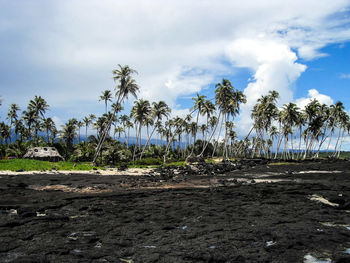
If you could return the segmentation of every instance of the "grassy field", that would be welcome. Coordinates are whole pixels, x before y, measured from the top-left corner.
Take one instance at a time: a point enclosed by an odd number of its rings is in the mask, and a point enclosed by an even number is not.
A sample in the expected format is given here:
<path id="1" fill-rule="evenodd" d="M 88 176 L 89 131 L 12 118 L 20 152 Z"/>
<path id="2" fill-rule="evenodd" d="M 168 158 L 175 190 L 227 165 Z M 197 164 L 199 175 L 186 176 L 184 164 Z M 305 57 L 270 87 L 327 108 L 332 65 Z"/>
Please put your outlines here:
<path id="1" fill-rule="evenodd" d="M 91 170 L 94 168 L 101 168 L 93 166 L 91 163 L 83 163 L 61 162 L 54 162 L 44 161 L 25 159 L 11 159 L 7 160 L 0 160 L 0 170 L 19 171 L 33 171 L 56 170 Z"/>
<path id="2" fill-rule="evenodd" d="M 57 170 L 85 170 L 102 169 L 106 169 L 103 167 L 93 166 L 91 162 L 81 163 L 65 162 L 67 161 L 57 162 L 41 161 L 37 160 L 25 159 L 10 159 L 6 160 L 0 160 L 0 171 L 34 171 Z M 130 164 L 129 167 L 132 168 L 156 168 L 161 166 L 163 164 L 143 164 L 138 163 L 134 164 Z M 166 166 L 173 165 L 180 166 L 184 166 L 185 162 L 174 162 L 166 164 Z"/>

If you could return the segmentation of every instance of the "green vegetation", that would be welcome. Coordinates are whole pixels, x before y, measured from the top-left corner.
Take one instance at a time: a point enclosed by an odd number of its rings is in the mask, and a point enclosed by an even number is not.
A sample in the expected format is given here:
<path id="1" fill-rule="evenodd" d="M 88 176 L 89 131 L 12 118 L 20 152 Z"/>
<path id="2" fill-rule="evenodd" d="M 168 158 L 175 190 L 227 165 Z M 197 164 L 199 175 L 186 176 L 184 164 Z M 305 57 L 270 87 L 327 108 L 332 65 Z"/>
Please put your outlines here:
<path id="1" fill-rule="evenodd" d="M 291 162 L 272 162 L 274 163 L 269 163 L 270 166 L 274 166 L 285 165 L 295 165 L 299 163 Z"/>
<path id="2" fill-rule="evenodd" d="M 92 170 L 95 168 L 102 169 L 101 167 L 97 167 L 93 166 L 91 162 L 89 163 L 84 163 L 62 162 L 55 162 L 43 161 L 27 159 L 9 159 L 7 160 L 0 160 L 0 170 L 19 171 L 33 171 L 56 170 Z"/>
<path id="3" fill-rule="evenodd" d="M 280 107 L 278 105 L 279 94 L 275 91 L 270 91 L 258 99 L 251 112 L 252 126 L 245 138 L 238 138 L 235 129 L 235 119 L 239 114 L 242 103 L 246 103 L 246 96 L 234 87 L 230 81 L 225 79 L 215 85 L 215 97 L 211 98 L 198 94 L 193 98 L 193 106 L 190 113 L 183 118 L 177 117 L 170 118 L 172 109 L 163 101 L 153 102 L 137 97 L 139 87 L 133 76 L 138 73 L 128 66 L 119 66 L 113 72 L 113 78 L 116 82 L 115 92 L 105 89 L 98 98 L 104 104 L 102 109 L 104 113 L 100 116 L 89 114 L 81 119 L 71 118 L 62 127 L 58 128 L 52 118 L 45 116 L 50 106 L 41 96 L 35 96 L 19 116 L 20 109 L 17 104 L 11 104 L 6 119 L 0 123 L 0 157 L 14 156 L 20 159 L 30 146 L 54 146 L 67 162 L 67 168 L 72 163 L 92 162 L 96 165 L 118 166 L 124 164 L 142 167 L 153 166 L 186 160 L 191 157 L 231 160 L 242 158 L 257 158 L 295 160 L 314 158 L 349 158 L 350 154 L 342 152 L 342 146 L 350 131 L 350 118 L 341 101 L 329 106 L 321 103 L 315 99 L 311 101 L 301 110 L 295 103 L 287 103 Z M 130 112 L 124 111 L 123 104 L 130 96 L 136 98 Z M 88 128 L 93 128 L 96 132 L 88 137 Z M 85 130 L 85 140 L 81 141 L 81 129 Z M 135 139 L 131 144 L 130 135 Z M 320 150 L 326 148 L 326 153 Z M 41 169 L 51 169 L 45 166 Z"/>

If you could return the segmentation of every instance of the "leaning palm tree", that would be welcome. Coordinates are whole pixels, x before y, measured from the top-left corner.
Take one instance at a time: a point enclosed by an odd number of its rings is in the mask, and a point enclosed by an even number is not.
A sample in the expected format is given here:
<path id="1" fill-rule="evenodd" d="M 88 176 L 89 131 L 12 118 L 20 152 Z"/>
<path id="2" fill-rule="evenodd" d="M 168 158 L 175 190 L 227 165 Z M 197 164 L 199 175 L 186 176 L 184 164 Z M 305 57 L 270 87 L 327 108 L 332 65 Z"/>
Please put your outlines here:
<path id="1" fill-rule="evenodd" d="M 194 105 L 192 108 L 192 110 L 197 110 L 196 122 L 195 123 L 196 131 L 197 131 L 199 116 L 203 113 L 203 109 L 206 101 L 206 96 L 202 95 L 199 95 L 197 92 L 197 97 L 192 98 L 193 102 L 194 100 Z M 186 159 L 190 158 L 193 155 L 197 132 L 196 133 L 192 133 L 193 137 L 193 145 L 192 149 L 190 153 L 187 157 Z M 194 130 L 195 129 L 191 130 L 194 131 Z"/>
<path id="2" fill-rule="evenodd" d="M 332 136 L 334 132 L 335 128 L 336 125 L 339 124 L 339 120 L 343 111 L 345 110 L 343 103 L 339 101 L 338 100 L 335 104 L 330 106 L 330 126 L 329 139 L 327 149 L 327 153 L 329 152 L 329 148 L 331 143 Z"/>
<path id="3" fill-rule="evenodd" d="M 152 110 L 152 116 L 155 123 L 156 123 L 162 120 L 163 117 L 168 118 L 171 112 L 171 110 L 167 104 L 163 101 L 159 101 L 157 104 L 157 102 L 153 102 L 152 104 L 153 106 L 151 112 Z M 144 152 L 150 141 L 153 134 L 157 127 L 157 125 L 154 125 L 151 133 L 148 137 L 148 139 L 140 155 L 140 159 L 141 159 Z"/>
<path id="4" fill-rule="evenodd" d="M 107 113 L 107 105 L 108 101 L 111 102 L 112 100 L 111 101 L 112 97 L 112 92 L 109 90 L 105 90 L 101 93 L 103 94 L 101 95 L 99 100 L 102 101 L 106 102 L 105 103 L 105 113 Z"/>
<path id="5" fill-rule="evenodd" d="M 131 95 L 137 98 L 136 94 L 139 90 L 139 86 L 137 85 L 135 80 L 130 76 L 138 71 L 133 70 L 128 66 L 122 66 L 118 63 L 118 69 L 112 71 L 114 81 L 119 81 L 116 87 L 116 97 L 117 95 L 116 105 L 121 104 Z M 109 120 L 101 137 L 97 145 L 95 155 L 92 162 L 96 163 L 97 158 L 101 149 L 103 143 L 109 130 L 114 118 L 116 117 L 117 112 L 115 109 L 113 112 L 113 117 Z"/>

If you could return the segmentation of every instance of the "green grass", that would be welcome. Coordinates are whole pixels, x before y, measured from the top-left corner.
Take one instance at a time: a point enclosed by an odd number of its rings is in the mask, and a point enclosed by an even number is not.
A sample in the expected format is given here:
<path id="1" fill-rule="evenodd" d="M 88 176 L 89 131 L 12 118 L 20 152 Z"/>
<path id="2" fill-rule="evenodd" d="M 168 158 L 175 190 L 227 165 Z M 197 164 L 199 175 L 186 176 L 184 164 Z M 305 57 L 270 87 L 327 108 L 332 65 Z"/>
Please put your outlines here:
<path id="1" fill-rule="evenodd" d="M 299 163 L 291 162 L 273 162 L 275 163 L 271 163 L 267 164 L 271 166 L 272 165 L 278 166 L 279 165 L 290 165 L 294 164 L 294 165 Z"/>
<path id="2" fill-rule="evenodd" d="M 0 170 L 19 171 L 34 171 L 57 170 L 92 170 L 93 168 L 97 168 L 101 169 L 101 167 L 96 167 L 89 163 L 84 163 L 62 162 L 55 162 L 43 161 L 27 159 L 11 159 L 7 160 L 0 160 Z"/>

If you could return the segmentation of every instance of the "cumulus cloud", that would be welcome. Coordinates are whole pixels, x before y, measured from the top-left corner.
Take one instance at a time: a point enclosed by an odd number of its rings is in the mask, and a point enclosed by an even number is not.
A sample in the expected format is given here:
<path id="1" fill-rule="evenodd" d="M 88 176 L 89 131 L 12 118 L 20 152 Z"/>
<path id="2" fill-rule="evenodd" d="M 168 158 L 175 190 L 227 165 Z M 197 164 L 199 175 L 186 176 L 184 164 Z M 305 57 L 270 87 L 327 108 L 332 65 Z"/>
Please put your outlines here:
<path id="1" fill-rule="evenodd" d="M 305 106 L 313 100 L 315 99 L 319 101 L 321 104 L 325 104 L 329 106 L 329 105 L 334 104 L 334 103 L 333 99 L 329 96 L 324 94 L 320 94 L 316 89 L 311 89 L 307 91 L 309 92 L 308 93 L 307 97 L 300 98 L 295 101 L 295 102 L 299 108 L 303 109 Z"/>
<path id="2" fill-rule="evenodd" d="M 247 98 L 247 103 L 242 106 L 242 110 L 239 127 L 241 132 L 248 131 L 253 122 L 250 118 L 251 110 L 259 97 L 267 94 L 271 90 L 275 90 L 279 92 L 280 96 L 279 102 L 283 104 L 292 100 L 294 96 L 289 86 L 305 71 L 306 66 L 296 62 L 297 58 L 296 54 L 284 43 L 274 39 L 267 39 L 263 36 L 258 39 L 239 39 L 233 42 L 227 49 L 227 53 L 234 64 L 238 67 L 246 67 L 251 68 L 254 72 L 253 79 L 243 91 Z"/>
<path id="3" fill-rule="evenodd" d="M 346 74 L 343 73 L 342 75 L 341 73 L 339 77 L 342 79 L 350 79 L 350 73 Z"/>
<path id="4" fill-rule="evenodd" d="M 293 93 L 290 87 L 305 69 L 305 63 L 298 62 L 299 58 L 308 60 L 327 55 L 319 51 L 328 44 L 341 42 L 350 39 L 350 29 L 346 26 L 350 19 L 346 15 L 349 4 L 348 0 L 320 0 L 314 1 L 296 0 L 287 4 L 279 0 L 264 1 L 248 0 L 243 2 L 226 0 L 218 2 L 208 1 L 169 0 L 147 1 L 136 0 L 128 1 L 108 1 L 102 3 L 98 0 L 81 1 L 77 0 L 48 1 L 44 0 L 32 1 L 5 1 L 1 1 L 0 18 L 0 88 L 3 92 L 4 101 L 27 101 L 32 98 L 34 92 L 46 98 L 54 111 L 69 111 L 90 113 L 92 104 L 96 104 L 101 91 L 114 88 L 111 72 L 118 64 L 128 64 L 140 73 L 135 77 L 141 88 L 140 96 L 153 100 L 163 99 L 172 106 L 176 106 L 176 99 L 180 96 L 189 95 L 200 91 L 223 76 L 234 75 L 237 68 L 248 67 L 252 74 L 252 78 L 244 92 L 248 97 L 248 104 L 242 108 L 246 116 L 251 106 L 257 98 L 273 88 L 281 93 L 281 103 L 293 99 Z"/>

